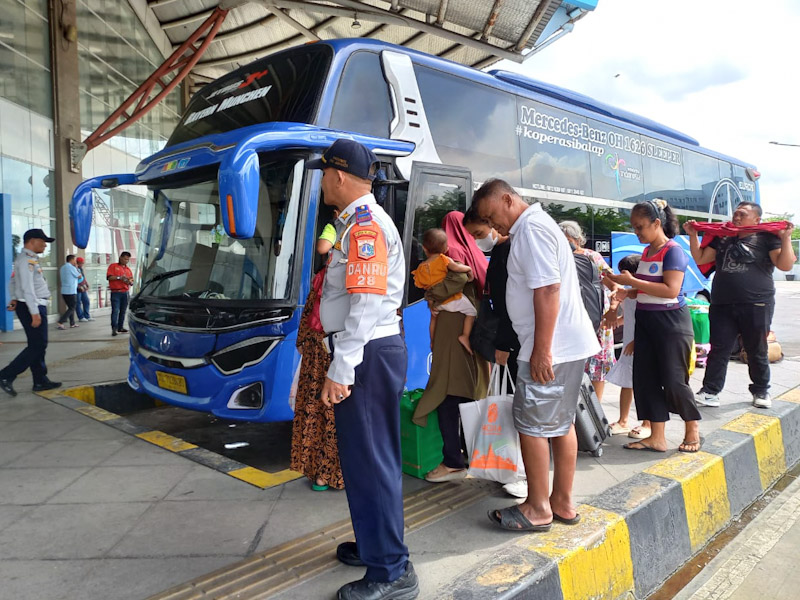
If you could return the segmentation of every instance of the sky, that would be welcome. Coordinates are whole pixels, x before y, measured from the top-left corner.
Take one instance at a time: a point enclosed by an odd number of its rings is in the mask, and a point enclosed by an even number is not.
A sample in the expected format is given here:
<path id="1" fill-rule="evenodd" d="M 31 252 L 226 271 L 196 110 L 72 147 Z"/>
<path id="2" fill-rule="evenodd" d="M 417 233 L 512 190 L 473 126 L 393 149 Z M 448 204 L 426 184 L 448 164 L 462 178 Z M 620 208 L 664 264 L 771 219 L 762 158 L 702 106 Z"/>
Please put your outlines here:
<path id="1" fill-rule="evenodd" d="M 800 148 L 768 144 L 771 140 L 800 146 L 800 0 L 599 0 L 597 8 L 575 24 L 574 30 L 519 65 L 505 61 L 493 67 L 521 72 L 531 77 L 586 94 L 591 97 L 647 117 L 694 137 L 702 146 L 755 165 L 761 174 L 760 193 L 765 216 L 794 213 L 794 222 L 800 225 Z"/>

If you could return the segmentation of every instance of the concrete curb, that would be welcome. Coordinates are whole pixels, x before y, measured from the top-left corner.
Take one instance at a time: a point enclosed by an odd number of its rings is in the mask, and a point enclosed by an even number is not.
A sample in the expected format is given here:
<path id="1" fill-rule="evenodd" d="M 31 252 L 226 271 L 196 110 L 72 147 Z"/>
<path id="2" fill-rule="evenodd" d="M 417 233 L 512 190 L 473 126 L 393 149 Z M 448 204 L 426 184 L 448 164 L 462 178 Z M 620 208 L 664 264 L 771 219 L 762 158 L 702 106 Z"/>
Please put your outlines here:
<path id="1" fill-rule="evenodd" d="M 436 597 L 461 600 L 515 599 L 536 600 L 566 600 L 643 598 L 650 594 L 748 506 L 761 496 L 800 459 L 800 390 L 799 386 L 782 395 L 769 410 L 753 410 L 738 417 L 708 436 L 701 451 L 695 454 L 675 454 L 579 506 L 582 522 L 573 526 L 555 524 L 549 533 L 523 535 L 485 565 L 443 589 Z"/>

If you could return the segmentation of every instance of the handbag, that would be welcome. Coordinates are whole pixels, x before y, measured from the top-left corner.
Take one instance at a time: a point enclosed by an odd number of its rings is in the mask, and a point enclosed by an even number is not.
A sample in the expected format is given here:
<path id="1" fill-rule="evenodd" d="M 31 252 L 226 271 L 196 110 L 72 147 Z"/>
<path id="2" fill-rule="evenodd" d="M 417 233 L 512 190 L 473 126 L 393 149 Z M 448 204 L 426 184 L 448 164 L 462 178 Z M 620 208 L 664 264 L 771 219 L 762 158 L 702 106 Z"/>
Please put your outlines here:
<path id="1" fill-rule="evenodd" d="M 484 293 L 479 305 L 477 317 L 473 325 L 472 331 L 470 335 L 470 342 L 472 349 L 489 362 L 494 363 L 496 347 L 495 343 L 500 320 L 494 311 L 487 284 L 484 289 Z"/>
<path id="2" fill-rule="evenodd" d="M 473 402 L 460 404 L 459 408 L 470 460 L 468 474 L 475 477 L 499 482 L 503 484 L 512 483 L 525 478 L 525 472 L 519 437 L 514 425 L 512 408 L 514 391 L 514 385 L 507 367 L 494 364 L 490 378 L 489 394 L 486 398 Z"/>

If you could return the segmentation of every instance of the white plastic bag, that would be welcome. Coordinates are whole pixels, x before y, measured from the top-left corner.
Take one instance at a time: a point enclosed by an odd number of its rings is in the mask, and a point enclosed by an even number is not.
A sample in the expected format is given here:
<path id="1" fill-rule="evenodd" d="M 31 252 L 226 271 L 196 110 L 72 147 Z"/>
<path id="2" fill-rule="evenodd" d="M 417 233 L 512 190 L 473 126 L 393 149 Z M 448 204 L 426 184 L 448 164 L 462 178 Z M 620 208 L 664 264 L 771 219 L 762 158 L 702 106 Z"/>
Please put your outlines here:
<path id="1" fill-rule="evenodd" d="M 300 361 L 294 373 L 293 380 L 290 388 L 289 399 L 289 404 L 292 411 L 296 410 L 295 409 L 297 392 L 298 388 L 299 377 L 302 366 L 303 359 L 301 354 Z"/>
<path id="2" fill-rule="evenodd" d="M 490 380 L 488 397 L 474 402 L 459 404 L 462 423 L 470 457 L 469 474 L 475 477 L 499 482 L 503 484 L 512 483 L 525 478 L 519 436 L 514 426 L 512 410 L 514 387 L 507 367 L 495 364 L 492 369 Z"/>

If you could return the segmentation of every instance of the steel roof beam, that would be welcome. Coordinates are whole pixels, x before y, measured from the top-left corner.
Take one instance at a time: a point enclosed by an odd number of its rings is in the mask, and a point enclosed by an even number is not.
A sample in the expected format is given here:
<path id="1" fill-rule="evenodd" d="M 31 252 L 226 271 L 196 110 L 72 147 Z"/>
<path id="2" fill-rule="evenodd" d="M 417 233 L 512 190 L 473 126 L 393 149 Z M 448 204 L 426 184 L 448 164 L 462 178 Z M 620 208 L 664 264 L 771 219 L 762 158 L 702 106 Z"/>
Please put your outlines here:
<path id="1" fill-rule="evenodd" d="M 440 4 L 438 14 L 436 21 L 436 25 L 442 26 L 445 20 L 448 4 L 448 0 L 440 0 Z"/>
<path id="2" fill-rule="evenodd" d="M 480 38 L 481 41 L 486 41 L 491 33 L 496 23 L 501 8 L 503 4 L 504 0 L 495 0 L 495 2 L 488 17 Z"/>
<path id="3" fill-rule="evenodd" d="M 371 7 L 371 13 L 378 15 L 384 15 L 388 18 L 399 19 L 408 27 L 420 30 L 451 41 L 459 43 L 465 46 L 471 47 L 493 55 L 519 63 L 522 62 L 522 56 L 518 53 L 506 50 L 449 30 L 443 27 L 439 27 L 408 17 L 401 17 L 389 11 L 375 7 Z M 355 0 L 329 0 L 341 6 L 356 10 L 362 15 L 364 5 Z M 305 2 L 305 10 L 312 11 L 321 6 L 311 2 Z M 284 4 L 286 0 L 281 0 L 278 4 Z M 548 4 L 550 0 L 545 0 Z"/>
<path id="4" fill-rule="evenodd" d="M 320 39 L 318 35 L 304 26 L 283 11 L 283 9 L 273 6 L 267 3 L 266 8 L 276 17 L 300 33 L 311 41 L 319 41 Z"/>
<path id="5" fill-rule="evenodd" d="M 518 52 L 525 48 L 530 38 L 546 13 L 552 2 L 552 0 L 540 0 L 540 1 L 533 14 L 531 20 L 518 41 L 514 49 Z"/>

